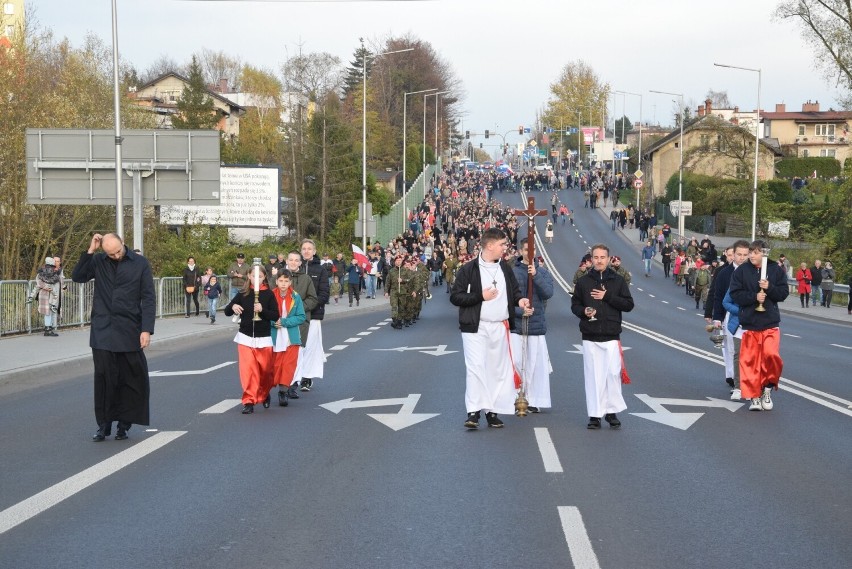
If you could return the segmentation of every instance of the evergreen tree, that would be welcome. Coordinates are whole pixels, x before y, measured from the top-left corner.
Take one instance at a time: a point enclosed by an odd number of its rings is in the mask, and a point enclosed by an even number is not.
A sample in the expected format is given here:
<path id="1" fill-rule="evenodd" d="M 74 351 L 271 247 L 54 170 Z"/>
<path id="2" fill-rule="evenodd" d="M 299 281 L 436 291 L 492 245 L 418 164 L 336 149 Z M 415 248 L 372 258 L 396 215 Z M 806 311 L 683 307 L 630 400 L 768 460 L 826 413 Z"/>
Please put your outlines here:
<path id="1" fill-rule="evenodd" d="M 212 98 L 208 95 L 200 65 L 195 56 L 193 56 L 188 78 L 189 82 L 184 88 L 181 96 L 177 104 L 177 112 L 172 118 L 172 126 L 177 129 L 214 129 L 219 120 L 216 113 Z"/>
<path id="2" fill-rule="evenodd" d="M 346 69 L 346 73 L 344 80 L 343 98 L 345 99 L 354 91 L 363 89 L 364 58 L 366 58 L 366 71 L 368 78 L 370 73 L 372 65 L 372 59 L 370 51 L 362 45 L 354 51 L 353 60 Z"/>

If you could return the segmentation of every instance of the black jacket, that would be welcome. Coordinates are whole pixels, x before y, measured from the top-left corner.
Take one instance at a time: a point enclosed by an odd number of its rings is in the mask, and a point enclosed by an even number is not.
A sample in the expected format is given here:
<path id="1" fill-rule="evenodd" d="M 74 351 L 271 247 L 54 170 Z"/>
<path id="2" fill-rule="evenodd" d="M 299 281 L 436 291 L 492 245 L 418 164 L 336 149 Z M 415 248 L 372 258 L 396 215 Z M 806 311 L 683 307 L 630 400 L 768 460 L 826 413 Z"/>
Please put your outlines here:
<path id="1" fill-rule="evenodd" d="M 814 266 L 810 268 L 810 270 L 812 276 L 811 281 L 811 285 L 817 287 L 821 284 L 822 280 L 822 267 L 818 268 Z"/>
<path id="2" fill-rule="evenodd" d="M 533 278 L 533 286 L 532 305 L 534 311 L 527 324 L 527 335 L 544 335 L 547 331 L 545 314 L 547 302 L 554 294 L 553 279 L 547 268 L 540 266 L 535 260 L 536 274 Z M 529 297 L 527 289 L 529 283 L 528 266 L 519 257 L 513 269 L 522 296 Z M 523 308 L 517 307 L 515 311 L 515 318 L 523 318 Z M 516 329 L 515 333 L 521 333 L 521 330 Z"/>
<path id="3" fill-rule="evenodd" d="M 322 264 L 316 254 L 311 261 L 305 261 L 303 264 L 305 271 L 312 278 L 317 295 L 318 303 L 310 315 L 310 320 L 323 320 L 325 311 L 325 306 L 329 301 L 330 294 L 329 279 L 329 273 L 326 265 Z M 342 275 L 339 275 L 342 283 Z"/>
<path id="4" fill-rule="evenodd" d="M 272 292 L 267 288 L 261 288 L 258 298 L 262 308 L 259 321 L 253 320 L 254 312 L 254 291 L 250 290 L 246 296 L 240 291 L 224 309 L 224 314 L 229 317 L 234 315 L 233 306 L 238 305 L 243 306 L 243 312 L 240 317 L 239 331 L 249 337 L 269 337 L 271 333 L 271 322 L 280 319 L 278 304 Z"/>
<path id="5" fill-rule="evenodd" d="M 151 269 L 146 258 L 125 247 L 125 255 L 119 262 L 115 262 L 103 253 L 90 254 L 85 251 L 72 271 L 72 280 L 77 283 L 84 283 L 95 278 L 91 315 L 90 344 L 91 348 L 117 352 L 133 352 L 141 350 L 140 337 L 142 332 L 154 333 L 154 324 L 156 313 L 155 291 Z"/>
<path id="6" fill-rule="evenodd" d="M 622 277 L 610 268 L 600 272 L 592 268 L 578 280 L 575 286 L 572 298 L 571 310 L 580 320 L 580 330 L 583 340 L 602 342 L 620 339 L 622 316 L 622 312 L 630 312 L 635 306 L 628 286 Z M 596 288 L 600 289 L 602 284 L 607 291 L 602 300 L 596 300 L 591 297 L 591 291 Z M 596 309 L 595 320 L 591 321 L 585 316 L 585 307 L 591 307 Z"/>
<path id="7" fill-rule="evenodd" d="M 723 321 L 727 311 L 725 309 L 722 302 L 729 289 L 731 277 L 735 269 L 732 263 L 727 263 L 718 270 L 712 287 L 713 293 L 712 301 L 713 307 L 712 320 Z M 708 295 L 708 300 L 711 298 Z"/>
<path id="8" fill-rule="evenodd" d="M 459 307 L 459 327 L 461 332 L 476 333 L 478 329 L 483 298 L 478 256 L 462 266 L 457 272 L 450 296 L 451 303 Z M 508 291 L 507 298 L 510 330 L 515 330 L 514 308 L 523 297 L 520 292 L 519 285 L 508 263 L 501 261 L 500 266 L 504 276 Z"/>
<path id="9" fill-rule="evenodd" d="M 759 304 L 756 298 L 759 289 L 760 269 L 750 262 L 746 262 L 738 267 L 732 274 L 730 286 L 730 294 L 733 301 L 740 306 L 739 321 L 744 330 L 765 330 L 779 326 L 780 322 L 780 313 L 777 303 L 782 302 L 787 298 L 789 291 L 786 272 L 775 262 L 769 260 L 767 268 L 767 278 L 770 287 L 766 290 L 767 297 L 763 304 L 765 311 L 761 312 L 755 311 Z"/>

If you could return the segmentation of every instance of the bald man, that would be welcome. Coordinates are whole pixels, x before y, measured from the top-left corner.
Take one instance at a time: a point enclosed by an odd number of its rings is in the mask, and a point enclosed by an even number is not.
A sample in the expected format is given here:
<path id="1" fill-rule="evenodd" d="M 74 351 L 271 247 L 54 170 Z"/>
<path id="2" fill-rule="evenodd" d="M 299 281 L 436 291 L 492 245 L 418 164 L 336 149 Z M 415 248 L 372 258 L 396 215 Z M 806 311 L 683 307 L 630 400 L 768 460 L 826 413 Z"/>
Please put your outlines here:
<path id="1" fill-rule="evenodd" d="M 94 279 L 90 337 L 94 366 L 94 406 L 98 430 L 92 438 L 95 442 L 103 441 L 111 432 L 113 421 L 118 421 L 115 440 L 127 439 L 127 432 L 132 424 L 149 425 L 149 379 L 147 363 L 143 350 L 148 346 L 154 330 L 155 310 L 155 291 L 150 265 L 144 257 L 126 247 L 120 236 L 111 233 L 104 235 L 94 233 L 89 247 L 72 271 L 72 281 L 82 284 Z"/>

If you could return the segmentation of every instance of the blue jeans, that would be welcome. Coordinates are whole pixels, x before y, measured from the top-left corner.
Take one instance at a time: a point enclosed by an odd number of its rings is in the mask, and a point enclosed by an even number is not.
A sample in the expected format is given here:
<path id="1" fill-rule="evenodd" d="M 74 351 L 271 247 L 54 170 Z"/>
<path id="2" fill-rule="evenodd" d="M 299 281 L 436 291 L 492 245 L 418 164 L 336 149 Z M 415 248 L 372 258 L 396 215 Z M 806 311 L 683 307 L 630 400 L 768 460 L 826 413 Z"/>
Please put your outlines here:
<path id="1" fill-rule="evenodd" d="M 366 287 L 366 293 L 367 297 L 375 297 L 376 291 L 376 276 L 371 274 L 365 275 Z"/>
<path id="2" fill-rule="evenodd" d="M 209 306 L 208 313 L 209 318 L 215 319 L 218 301 L 218 297 L 214 298 L 208 298 L 208 302 Z"/>
<path id="3" fill-rule="evenodd" d="M 239 291 L 239 287 L 234 287 L 232 284 L 229 291 L 229 300 L 233 300 Z"/>
<path id="4" fill-rule="evenodd" d="M 822 291 L 819 285 L 815 286 L 812 286 L 811 303 L 814 307 L 822 302 Z"/>
<path id="5" fill-rule="evenodd" d="M 645 273 L 650 276 L 651 270 L 651 265 L 652 259 L 644 259 L 645 269 Z"/>

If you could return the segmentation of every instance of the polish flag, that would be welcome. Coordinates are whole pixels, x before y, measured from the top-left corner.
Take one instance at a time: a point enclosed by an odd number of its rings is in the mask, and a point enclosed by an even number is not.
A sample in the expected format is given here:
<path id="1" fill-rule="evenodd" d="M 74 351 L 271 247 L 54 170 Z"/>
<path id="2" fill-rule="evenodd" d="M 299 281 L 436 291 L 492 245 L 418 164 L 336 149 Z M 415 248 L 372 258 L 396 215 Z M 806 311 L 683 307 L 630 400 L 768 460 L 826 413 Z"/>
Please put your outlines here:
<path id="1" fill-rule="evenodd" d="M 352 244 L 352 248 L 353 256 L 357 261 L 359 266 L 361 266 L 365 273 L 369 272 L 371 269 L 371 264 L 367 256 L 362 249 L 354 244 Z"/>

